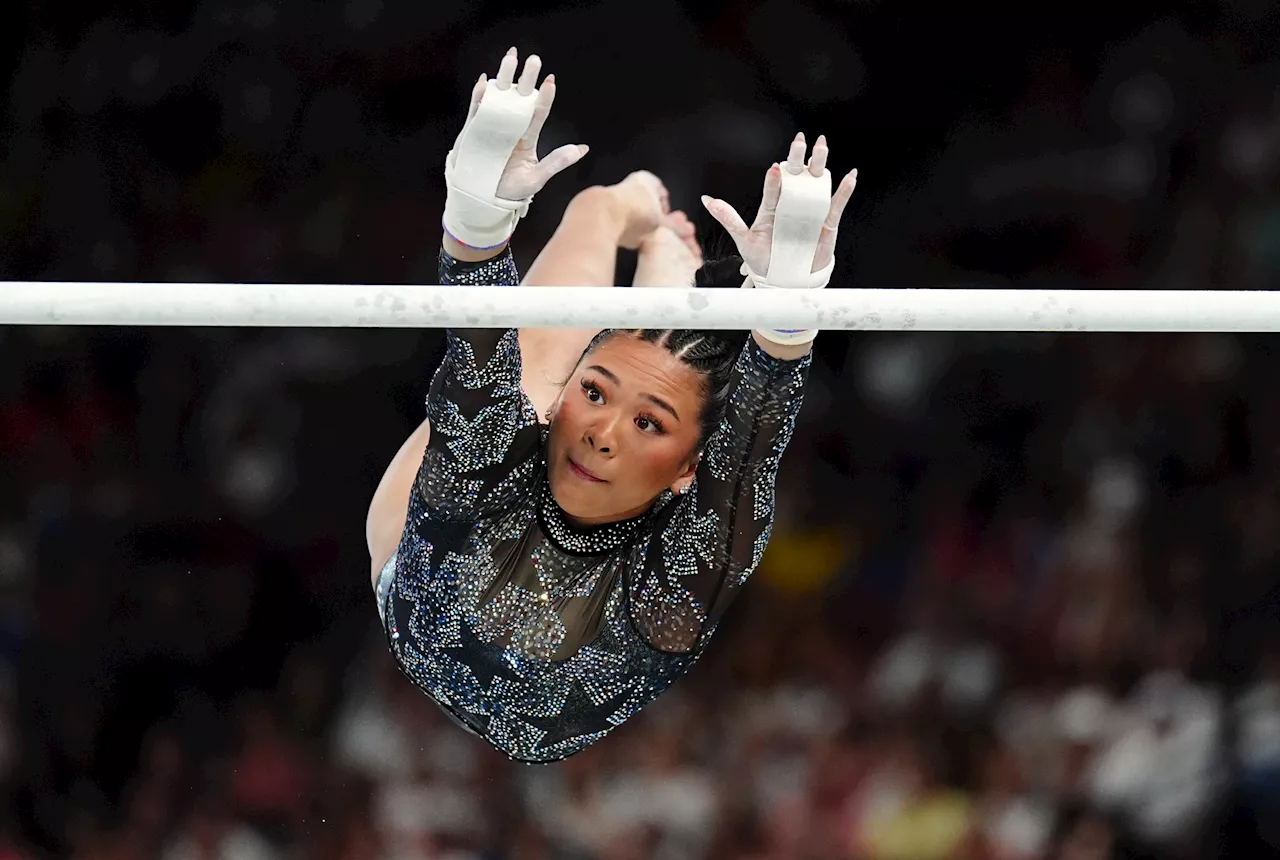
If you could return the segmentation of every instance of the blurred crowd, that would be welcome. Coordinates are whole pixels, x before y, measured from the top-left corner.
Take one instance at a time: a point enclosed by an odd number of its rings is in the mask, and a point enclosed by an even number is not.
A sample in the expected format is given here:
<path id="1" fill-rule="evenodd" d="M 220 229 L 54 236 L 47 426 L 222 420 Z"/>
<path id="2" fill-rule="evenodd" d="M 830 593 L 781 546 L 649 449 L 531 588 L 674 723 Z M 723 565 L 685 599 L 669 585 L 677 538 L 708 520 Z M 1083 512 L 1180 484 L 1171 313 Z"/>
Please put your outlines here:
<path id="1" fill-rule="evenodd" d="M 516 766 L 455 728 L 397 673 L 377 625 L 363 540 L 364 509 L 391 454 L 419 420 L 439 332 L 0 329 L 0 860 L 436 860 L 1007 860 L 1263 856 L 1280 851 L 1280 427 L 1271 336 L 826 334 L 780 484 L 778 525 L 762 569 L 693 673 L 594 749 L 554 766 Z M 795 127 L 829 134 L 838 168 L 859 165 L 863 177 L 839 251 L 835 285 L 1276 289 L 1280 282 L 1280 67 L 1272 53 L 1280 16 L 1266 0 L 1229 0 L 1158 12 L 1137 3 L 1085 28 L 1054 12 L 917 16 L 882 5 L 827 0 L 627 4 L 504 8 L 499 4 L 202 0 L 165 7 L 121 0 L 80 9 L 31 1 L 0 9 L 9 72 L 0 167 L 0 275 L 8 279 L 384 282 L 434 280 L 443 156 L 457 130 L 468 83 L 511 43 L 541 53 L 562 89 L 544 145 L 586 140 L 592 156 L 542 195 L 516 236 L 517 261 L 527 266 L 574 190 L 646 166 L 664 177 L 678 205 L 705 190 L 745 207 Z"/>

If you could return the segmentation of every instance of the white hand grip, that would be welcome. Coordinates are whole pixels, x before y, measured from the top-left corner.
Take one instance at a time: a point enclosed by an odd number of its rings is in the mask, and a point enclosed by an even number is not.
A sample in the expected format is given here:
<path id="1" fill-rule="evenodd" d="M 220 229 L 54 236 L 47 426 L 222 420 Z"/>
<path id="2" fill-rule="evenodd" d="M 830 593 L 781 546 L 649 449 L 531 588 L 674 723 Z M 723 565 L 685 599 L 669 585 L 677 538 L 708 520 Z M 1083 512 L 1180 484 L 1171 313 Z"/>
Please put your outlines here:
<path id="1" fill-rule="evenodd" d="M 455 148 L 447 157 L 445 170 L 447 197 L 443 222 L 445 230 L 458 241 L 473 248 L 489 248 L 509 240 L 519 219 L 527 213 L 531 199 L 513 201 L 499 199 L 496 195 L 499 182 L 517 144 L 529 128 L 536 104 L 537 91 L 522 96 L 514 85 L 505 90 L 499 89 L 494 81 L 489 81 L 476 113 L 464 128 Z"/>
<path id="2" fill-rule="evenodd" d="M 824 169 L 822 176 L 814 176 L 807 171 L 794 175 L 784 167 L 781 174 L 782 182 L 775 218 L 768 272 L 764 275 L 754 272 L 744 263 L 741 272 L 745 277 L 743 288 L 782 289 L 821 289 L 829 283 L 834 267 L 834 259 L 818 272 L 812 271 L 822 228 L 831 206 L 831 174 Z M 812 342 L 818 330 L 769 330 L 759 330 L 760 335 L 776 343 L 794 345 Z"/>

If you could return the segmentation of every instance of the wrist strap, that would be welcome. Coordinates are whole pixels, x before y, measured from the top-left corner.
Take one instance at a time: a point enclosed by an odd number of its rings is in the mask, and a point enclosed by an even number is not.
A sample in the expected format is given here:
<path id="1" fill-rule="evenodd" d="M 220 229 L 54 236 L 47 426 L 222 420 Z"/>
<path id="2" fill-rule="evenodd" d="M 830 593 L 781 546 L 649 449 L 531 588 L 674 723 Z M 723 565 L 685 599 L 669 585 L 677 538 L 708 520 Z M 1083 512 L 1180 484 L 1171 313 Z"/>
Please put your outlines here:
<path id="1" fill-rule="evenodd" d="M 506 238 L 499 241 L 492 245 L 484 246 L 479 246 L 467 243 L 451 231 L 446 220 L 442 216 L 442 232 L 456 243 L 471 250 L 483 252 L 490 251 L 494 251 L 508 244 L 511 234 L 508 234 Z"/>
<path id="2" fill-rule="evenodd" d="M 828 284 L 834 269 L 834 259 L 823 270 L 810 273 L 805 283 L 792 287 L 781 286 L 762 282 L 750 269 L 745 262 L 740 271 L 745 277 L 741 288 L 780 289 L 812 289 L 823 288 Z M 775 343 L 786 345 L 797 345 L 811 342 L 817 337 L 818 329 L 756 329 L 762 337 Z"/>
<path id="3" fill-rule="evenodd" d="M 772 282 L 756 273 L 744 262 L 740 269 L 740 273 L 746 277 L 742 288 L 780 289 L 819 289 L 827 286 L 833 273 L 835 263 L 834 258 L 824 268 L 816 272 L 808 272 L 801 276 L 791 278 L 782 283 Z M 813 259 L 811 252 L 809 259 L 811 267 Z M 771 262 L 770 271 L 775 269 Z M 814 249 L 816 253 L 816 242 Z"/>
<path id="4" fill-rule="evenodd" d="M 520 219 L 526 215 L 534 197 L 513 201 L 493 197 L 486 199 L 477 197 L 457 187 L 454 181 L 455 171 L 451 164 L 455 155 L 452 151 L 446 160 L 446 200 L 442 221 L 443 230 L 460 244 L 480 250 L 490 249 L 500 246 L 510 239 Z"/>

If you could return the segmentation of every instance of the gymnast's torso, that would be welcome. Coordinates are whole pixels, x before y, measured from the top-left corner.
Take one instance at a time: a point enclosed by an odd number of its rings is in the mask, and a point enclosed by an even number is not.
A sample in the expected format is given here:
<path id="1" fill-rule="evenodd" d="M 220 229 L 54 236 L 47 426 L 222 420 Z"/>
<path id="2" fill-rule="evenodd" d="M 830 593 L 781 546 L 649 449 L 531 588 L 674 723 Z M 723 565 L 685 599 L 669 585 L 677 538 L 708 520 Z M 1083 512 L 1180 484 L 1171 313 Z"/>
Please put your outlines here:
<path id="1" fill-rule="evenodd" d="M 736 366 L 728 415 L 708 442 L 689 494 L 664 494 L 640 517 L 580 529 L 557 506 L 547 484 L 544 428 L 521 388 L 521 361 L 516 330 L 453 330 L 426 402 L 432 435 L 409 500 L 408 518 L 397 550 L 379 577 L 379 606 L 391 649 L 403 673 L 456 720 L 516 761 L 551 762 L 579 752 L 631 717 L 670 686 L 698 658 L 723 611 L 759 563 L 772 526 L 776 472 L 801 404 L 809 357 L 786 362 L 769 356 L 748 339 Z M 440 284 L 517 285 L 519 278 L 509 252 L 481 264 L 466 264 L 441 254 Z"/>

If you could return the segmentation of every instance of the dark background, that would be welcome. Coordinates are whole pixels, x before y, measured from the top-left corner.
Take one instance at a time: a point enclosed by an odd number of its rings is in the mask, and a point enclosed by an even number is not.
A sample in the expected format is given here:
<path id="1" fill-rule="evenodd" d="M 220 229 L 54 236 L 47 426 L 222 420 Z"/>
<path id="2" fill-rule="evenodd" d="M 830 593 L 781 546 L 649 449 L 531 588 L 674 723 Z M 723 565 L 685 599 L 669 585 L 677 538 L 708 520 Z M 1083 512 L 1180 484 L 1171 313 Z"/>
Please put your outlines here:
<path id="1" fill-rule="evenodd" d="M 1176 858 L 1271 855 L 1280 844 L 1280 651 L 1277 647 L 1280 431 L 1272 336 L 826 334 L 781 483 L 779 520 L 766 564 L 703 663 L 663 699 L 591 751 L 552 768 L 518 767 L 459 733 L 396 673 L 377 628 L 363 534 L 365 508 L 386 463 L 420 417 L 440 334 L 399 331 L 4 329 L 0 343 L 0 858 L 601 858 Z M 441 0 L 12 3 L 0 4 L 0 275 L 9 280 L 434 282 L 444 155 L 462 123 L 469 84 L 511 45 L 542 55 L 561 92 L 542 146 L 587 141 L 593 153 L 542 193 L 513 246 L 527 268 L 575 191 L 643 167 L 659 173 L 714 247 L 725 242 L 695 201 L 705 191 L 752 210 L 763 171 L 797 130 L 830 137 L 835 172 L 860 168 L 831 286 L 1274 289 L 1280 279 L 1280 12 L 1268 1 L 948 7 L 850 0 L 510 5 Z"/>

